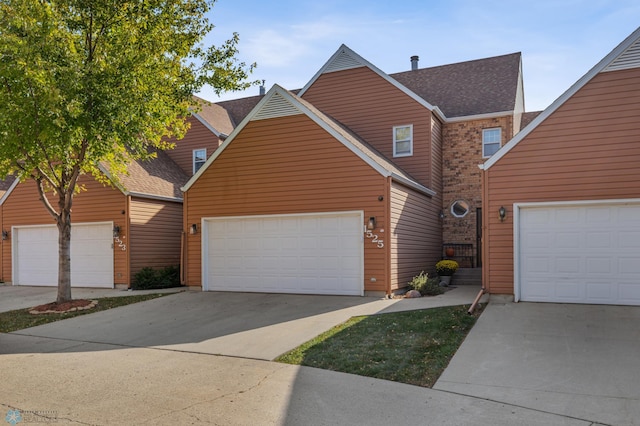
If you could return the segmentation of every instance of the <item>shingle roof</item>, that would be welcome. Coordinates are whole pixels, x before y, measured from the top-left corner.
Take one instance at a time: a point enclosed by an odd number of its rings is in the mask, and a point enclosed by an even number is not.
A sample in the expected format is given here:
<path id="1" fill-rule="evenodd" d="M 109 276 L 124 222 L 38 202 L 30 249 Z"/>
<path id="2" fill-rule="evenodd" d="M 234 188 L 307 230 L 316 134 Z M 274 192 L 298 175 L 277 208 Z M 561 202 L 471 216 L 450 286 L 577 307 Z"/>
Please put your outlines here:
<path id="1" fill-rule="evenodd" d="M 228 112 L 232 119 L 234 128 L 240 124 L 240 123 L 253 109 L 264 96 L 263 95 L 254 96 L 218 102 L 215 104 L 222 107 Z M 299 89 L 292 90 L 288 90 L 295 95 L 301 90 Z"/>
<path id="2" fill-rule="evenodd" d="M 120 177 L 121 182 L 124 190 L 131 193 L 163 197 L 182 199 L 182 193 L 180 189 L 189 179 L 189 176 L 185 174 L 181 168 L 163 151 L 157 151 L 157 158 L 145 161 L 140 160 L 131 162 L 128 167 L 128 174 Z"/>
<path id="3" fill-rule="evenodd" d="M 1 199 L 10 188 L 15 181 L 16 177 L 12 175 L 11 175 L 2 180 L 0 180 L 0 197 Z"/>
<path id="4" fill-rule="evenodd" d="M 474 115 L 514 110 L 520 70 L 521 52 L 506 55 L 402 72 L 389 75 L 431 104 L 440 108 L 448 118 Z"/>
<path id="5" fill-rule="evenodd" d="M 226 110 L 231 118 L 234 128 L 242 121 L 264 96 L 265 95 L 257 95 L 259 96 L 254 96 L 231 100 L 218 102 L 217 105 L 218 105 Z"/>
<path id="6" fill-rule="evenodd" d="M 523 113 L 522 118 L 521 124 L 520 128 L 522 129 L 525 127 L 532 121 L 540 114 L 543 112 L 541 111 L 536 111 L 532 112 L 529 112 Z"/>
<path id="7" fill-rule="evenodd" d="M 213 128 L 218 132 L 228 135 L 232 132 L 235 127 L 235 125 L 229 111 L 222 106 L 194 96 L 194 97 L 198 102 L 200 111 L 197 112 L 198 116 L 204 120 Z"/>

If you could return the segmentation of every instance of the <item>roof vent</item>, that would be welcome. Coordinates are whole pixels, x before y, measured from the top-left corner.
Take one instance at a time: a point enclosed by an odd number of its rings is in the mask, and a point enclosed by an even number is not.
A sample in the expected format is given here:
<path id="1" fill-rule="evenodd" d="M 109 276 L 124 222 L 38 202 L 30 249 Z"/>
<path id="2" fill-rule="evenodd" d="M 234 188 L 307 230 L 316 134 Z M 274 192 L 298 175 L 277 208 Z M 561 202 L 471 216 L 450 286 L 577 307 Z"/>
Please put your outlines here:
<path id="1" fill-rule="evenodd" d="M 410 59 L 411 61 L 411 69 L 412 71 L 418 69 L 418 66 L 419 56 L 415 55 L 413 57 L 412 55 Z"/>

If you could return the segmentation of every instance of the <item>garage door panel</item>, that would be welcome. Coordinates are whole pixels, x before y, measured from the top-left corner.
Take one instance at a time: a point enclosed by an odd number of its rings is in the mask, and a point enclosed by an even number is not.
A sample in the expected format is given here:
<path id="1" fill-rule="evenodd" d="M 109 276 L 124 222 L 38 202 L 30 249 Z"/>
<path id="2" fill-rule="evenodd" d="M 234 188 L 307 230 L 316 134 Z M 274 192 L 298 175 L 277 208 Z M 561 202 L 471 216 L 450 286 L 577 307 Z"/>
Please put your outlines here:
<path id="1" fill-rule="evenodd" d="M 586 297 L 591 300 L 599 300 L 603 303 L 609 303 L 617 299 L 617 292 L 615 287 L 608 282 L 604 281 L 600 281 L 596 282 L 586 282 Z"/>
<path id="2" fill-rule="evenodd" d="M 204 251 L 205 289 L 211 290 L 327 294 L 344 294 L 361 295 L 363 291 L 363 264 L 362 215 L 358 212 L 343 213 L 322 213 L 307 215 L 292 215 L 205 219 L 206 244 Z"/>
<path id="3" fill-rule="evenodd" d="M 640 305 L 640 220 L 636 215 L 640 215 L 640 206 L 627 204 L 589 205 L 569 206 L 525 207 L 520 209 L 519 272 L 520 298 L 524 301 L 542 301 L 566 303 L 622 304 Z"/>
<path id="4" fill-rule="evenodd" d="M 640 261 L 639 257 L 636 256 L 632 257 L 622 257 L 618 259 L 618 274 L 622 276 L 629 275 L 635 276 L 640 282 Z"/>
<path id="5" fill-rule="evenodd" d="M 640 305 L 640 289 L 638 285 L 637 281 L 628 281 L 626 282 L 620 282 L 619 287 L 618 285 L 619 291 L 619 296 L 625 300 L 631 301 L 635 303 L 632 303 L 629 304 Z"/>
<path id="6" fill-rule="evenodd" d="M 112 224 L 73 224 L 71 231 L 71 287 L 92 287 L 113 288 L 113 267 Z M 58 231 L 56 226 L 50 225 L 41 226 L 16 227 L 14 231 L 14 240 L 13 255 L 15 264 L 13 280 L 16 285 L 57 286 L 58 270 Z"/>

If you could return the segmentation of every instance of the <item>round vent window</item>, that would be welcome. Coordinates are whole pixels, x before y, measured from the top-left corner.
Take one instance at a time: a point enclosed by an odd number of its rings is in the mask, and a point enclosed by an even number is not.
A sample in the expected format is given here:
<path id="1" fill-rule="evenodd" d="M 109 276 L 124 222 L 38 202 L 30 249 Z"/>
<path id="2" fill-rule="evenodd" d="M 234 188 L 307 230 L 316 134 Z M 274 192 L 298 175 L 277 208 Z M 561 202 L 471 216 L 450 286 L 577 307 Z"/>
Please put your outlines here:
<path id="1" fill-rule="evenodd" d="M 466 202 L 462 200 L 458 200 L 453 203 L 450 210 L 453 216 L 459 218 L 461 218 L 465 216 L 469 213 L 469 204 Z"/>

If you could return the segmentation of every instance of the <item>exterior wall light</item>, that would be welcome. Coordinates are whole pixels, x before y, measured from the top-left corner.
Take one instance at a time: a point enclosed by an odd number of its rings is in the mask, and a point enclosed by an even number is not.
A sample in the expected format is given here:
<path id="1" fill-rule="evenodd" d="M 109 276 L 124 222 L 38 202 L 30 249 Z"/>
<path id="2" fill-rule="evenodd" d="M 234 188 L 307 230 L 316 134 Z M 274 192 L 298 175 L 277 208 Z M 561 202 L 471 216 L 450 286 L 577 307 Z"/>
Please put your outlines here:
<path id="1" fill-rule="evenodd" d="M 443 210 L 441 209 L 439 212 L 439 217 L 440 219 L 444 219 L 445 218 L 445 214 Z"/>
<path id="2" fill-rule="evenodd" d="M 374 217 L 369 217 L 369 220 L 367 224 L 367 230 L 374 230 L 376 227 L 376 218 Z"/>
<path id="3" fill-rule="evenodd" d="M 2 240 L 7 240 L 9 237 L 9 232 L 5 230 L 2 230 Z"/>
<path id="4" fill-rule="evenodd" d="M 195 223 L 190 226 L 189 231 L 190 234 L 193 235 L 197 234 L 197 229 L 198 231 L 197 223 L 196 225 Z"/>
<path id="5" fill-rule="evenodd" d="M 120 226 L 116 225 L 114 225 L 113 230 L 113 237 L 115 238 L 119 237 L 120 233 Z"/>
<path id="6" fill-rule="evenodd" d="M 507 212 L 506 208 L 503 206 L 501 206 L 498 210 L 500 222 L 504 222 L 505 218 L 506 218 Z"/>

